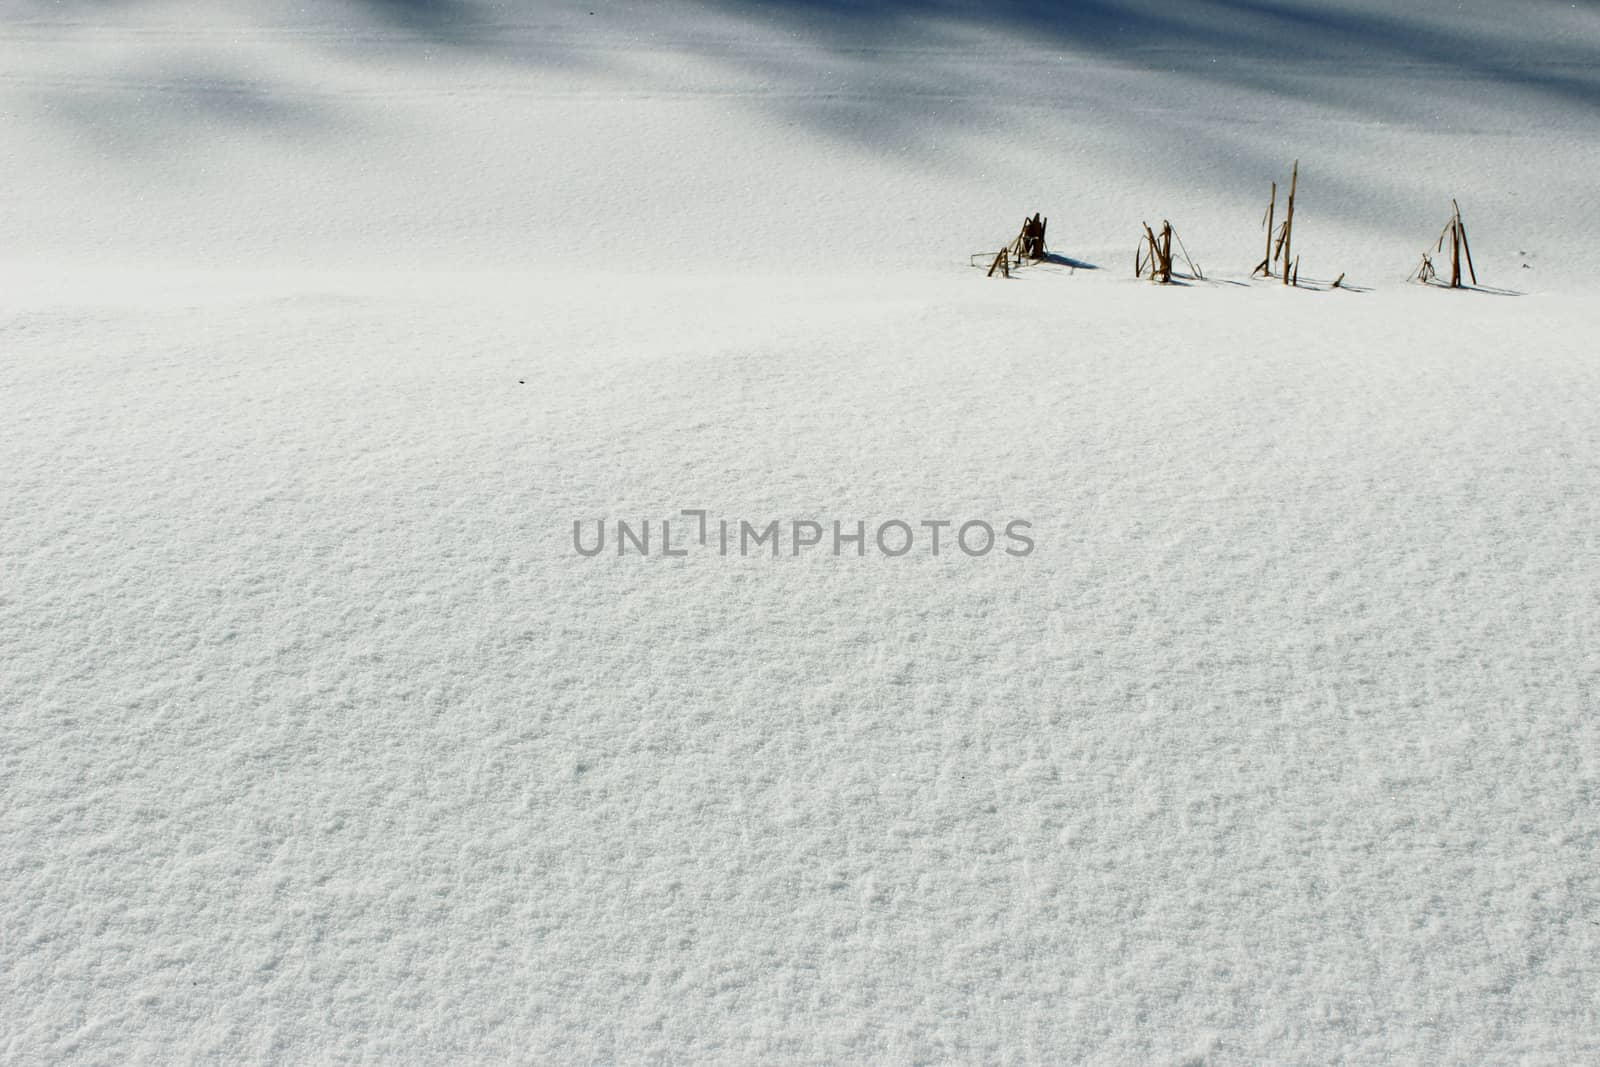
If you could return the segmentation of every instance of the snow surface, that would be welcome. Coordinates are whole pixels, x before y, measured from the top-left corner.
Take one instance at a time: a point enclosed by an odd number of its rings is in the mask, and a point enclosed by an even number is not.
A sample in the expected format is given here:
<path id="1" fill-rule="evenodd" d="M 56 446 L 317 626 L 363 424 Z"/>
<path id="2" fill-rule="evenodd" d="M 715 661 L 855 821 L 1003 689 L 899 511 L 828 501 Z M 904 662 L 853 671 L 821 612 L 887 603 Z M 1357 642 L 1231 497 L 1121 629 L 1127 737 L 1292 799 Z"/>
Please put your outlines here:
<path id="1" fill-rule="evenodd" d="M 1600 11 L 1593 3 L 1025 3 L 661 2 L 5 3 L 0 11 L 0 938 L 0 1061 L 32 1063 L 403 1062 L 1532 1063 L 1600 1061 L 1600 315 L 1587 256 L 1599 237 Z M 762 557 L 576 555 L 572 521 L 677 519 L 685 507 L 736 521 L 1030 520 L 1034 554 Z M 1298 158 L 1303 291 L 1251 280 L 1266 190 Z M 1460 294 L 1401 283 L 1460 198 L 1484 289 Z M 1129 277 L 1138 222 L 1170 218 L 1211 281 L 1159 290 Z M 966 264 L 1038 209 L 1071 260 L 991 282 Z"/>

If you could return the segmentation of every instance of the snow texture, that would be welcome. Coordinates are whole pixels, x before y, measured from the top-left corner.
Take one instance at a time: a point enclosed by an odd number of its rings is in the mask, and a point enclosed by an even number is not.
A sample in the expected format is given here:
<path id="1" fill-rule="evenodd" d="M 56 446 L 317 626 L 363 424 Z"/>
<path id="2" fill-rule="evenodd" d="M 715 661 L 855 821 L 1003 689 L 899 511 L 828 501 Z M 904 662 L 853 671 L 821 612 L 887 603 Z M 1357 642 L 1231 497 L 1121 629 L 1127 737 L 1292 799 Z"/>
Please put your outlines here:
<path id="1" fill-rule="evenodd" d="M 1600 1061 L 1600 314 L 1589 257 L 1599 235 L 1600 13 L 1592 3 L 887 3 L 65 2 L 0 5 L 0 705 L 0 1060 L 10 1063 L 1578 1063 Z M 792 555 L 578 556 L 572 522 L 678 520 L 686 507 L 736 521 L 1029 520 L 1033 554 Z M 1251 279 L 1267 189 L 1298 157 L 1302 290 Z M 1484 286 L 1459 293 L 1402 283 L 1456 197 Z M 1137 224 L 1170 217 L 1210 280 L 1162 289 L 1131 279 Z M 992 282 L 966 264 L 1038 209 L 1062 261 Z"/>

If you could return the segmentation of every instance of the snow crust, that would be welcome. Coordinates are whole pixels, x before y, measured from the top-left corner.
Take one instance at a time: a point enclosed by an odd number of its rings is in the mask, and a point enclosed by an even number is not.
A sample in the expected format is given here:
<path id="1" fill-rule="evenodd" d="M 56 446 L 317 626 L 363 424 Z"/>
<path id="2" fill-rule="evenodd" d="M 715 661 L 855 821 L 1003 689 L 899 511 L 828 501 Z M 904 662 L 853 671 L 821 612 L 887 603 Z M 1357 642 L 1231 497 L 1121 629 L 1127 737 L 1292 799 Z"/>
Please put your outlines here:
<path id="1" fill-rule="evenodd" d="M 1594 242 L 1600 22 L 1593 4 L 1141 3 L 34 3 L 0 3 L 0 724 L 0 1059 L 20 1063 L 329 1062 L 1581 1063 L 1600 1058 L 1600 651 L 1600 320 L 1581 253 Z M 572 522 L 674 520 L 688 507 L 736 521 L 1030 520 L 1032 555 L 758 556 L 578 556 Z M 1266 190 L 1299 157 L 1302 291 L 1252 280 Z M 1462 294 L 1401 284 L 1455 198 L 1467 217 L 1483 289 Z M 1210 280 L 1159 290 L 1129 277 L 1138 222 L 1170 217 Z M 1038 209 L 1062 263 L 991 282 L 966 264 Z"/>

